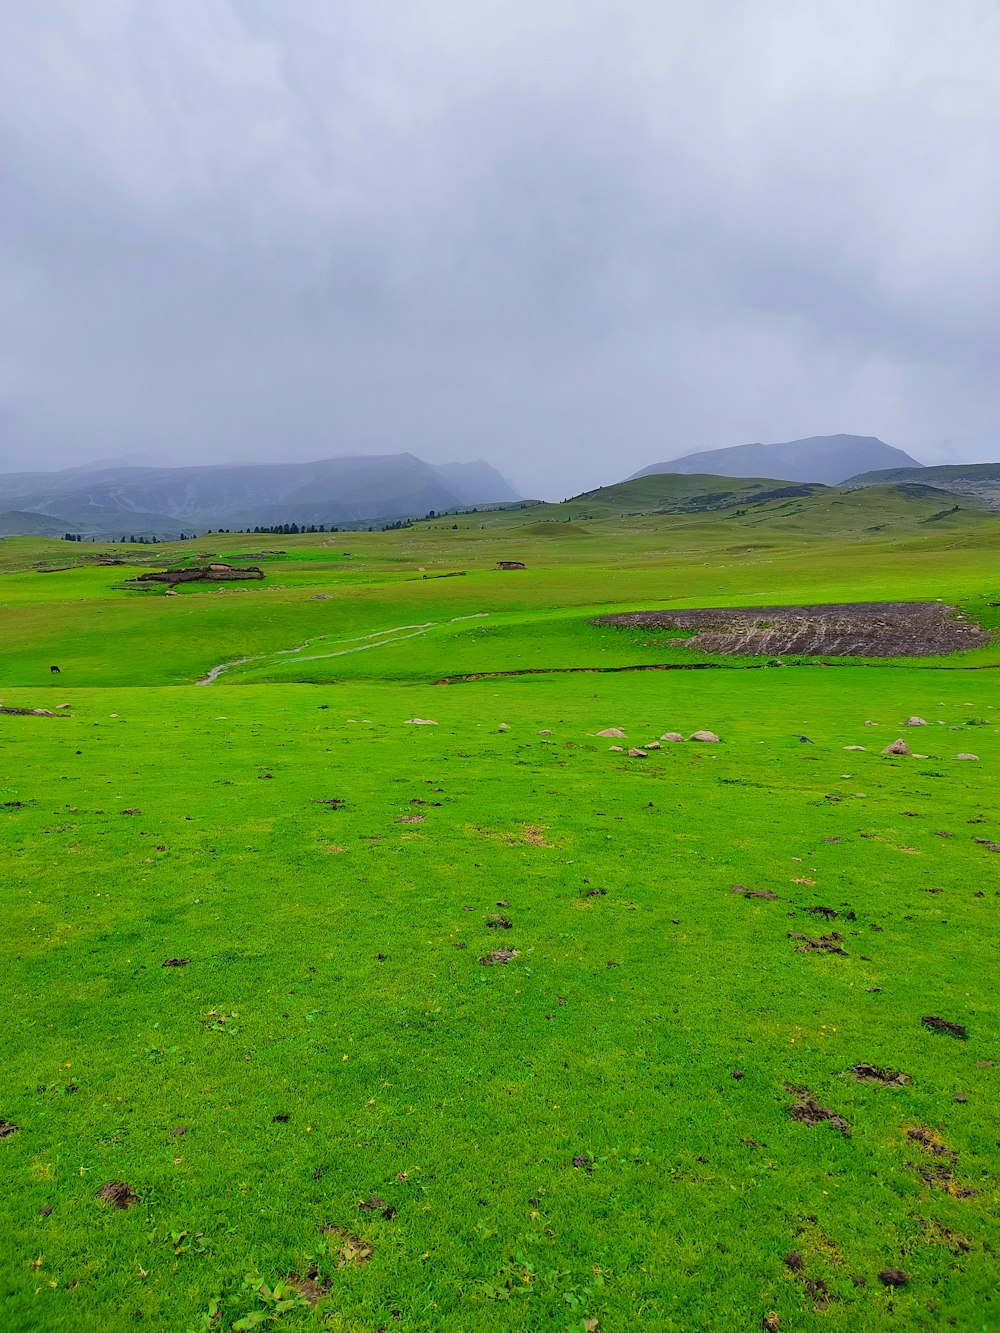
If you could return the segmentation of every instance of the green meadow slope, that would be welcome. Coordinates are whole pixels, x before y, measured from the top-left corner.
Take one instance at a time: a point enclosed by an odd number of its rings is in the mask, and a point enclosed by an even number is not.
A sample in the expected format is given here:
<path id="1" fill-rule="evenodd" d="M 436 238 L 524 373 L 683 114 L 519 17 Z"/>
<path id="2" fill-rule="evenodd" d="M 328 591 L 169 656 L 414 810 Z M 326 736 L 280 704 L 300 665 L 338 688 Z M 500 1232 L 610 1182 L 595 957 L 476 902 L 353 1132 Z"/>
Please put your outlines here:
<path id="1" fill-rule="evenodd" d="M 1000 623 L 1000 518 L 901 486 L 752 498 L 748 483 L 716 505 L 717 479 L 645 477 L 601 498 L 423 522 L 399 531 L 289 537 L 218 535 L 155 549 L 20 538 L 0 542 L 2 706 L 53 714 L 0 713 L 5 999 L 0 1100 L 0 1329 L 4 1333 L 280 1329 L 472 1331 L 779 1328 L 834 1333 L 992 1329 L 998 1279 L 996 1107 L 1000 1030 L 995 979 L 998 875 L 996 640 L 958 656 L 874 662 L 711 657 L 669 634 L 591 625 L 596 614 L 634 609 L 943 600 L 995 633 Z M 128 584 L 150 559 L 198 562 L 209 556 L 262 566 L 264 582 L 137 589 Z M 648 742 L 706 727 L 720 744 Z M 880 754 L 898 736 L 915 755 Z"/>

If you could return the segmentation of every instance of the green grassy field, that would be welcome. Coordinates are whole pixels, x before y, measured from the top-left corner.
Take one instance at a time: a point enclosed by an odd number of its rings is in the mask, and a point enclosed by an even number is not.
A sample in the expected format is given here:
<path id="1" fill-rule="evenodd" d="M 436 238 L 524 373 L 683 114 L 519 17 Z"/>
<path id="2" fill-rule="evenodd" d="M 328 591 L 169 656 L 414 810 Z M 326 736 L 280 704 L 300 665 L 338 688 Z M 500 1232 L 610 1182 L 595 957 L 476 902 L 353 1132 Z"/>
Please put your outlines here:
<path id="1" fill-rule="evenodd" d="M 241 556 L 267 549 L 265 583 L 138 592 L 122 585 L 137 569 L 93 564 L 96 547 L 26 538 L 0 541 L 1 693 L 5 707 L 48 708 L 59 717 L 0 715 L 0 846 L 3 856 L 5 1002 L 0 1153 L 0 1330 L 172 1330 L 600 1330 L 882 1330 L 999 1328 L 996 918 L 999 907 L 997 643 L 948 659 L 763 669 L 588 623 L 600 610 L 940 598 L 997 627 L 999 520 L 971 509 L 931 523 L 936 506 L 873 487 L 835 510 L 836 493 L 741 515 L 628 513 L 581 520 L 572 505 L 444 519 L 395 532 L 261 538 L 215 535 L 161 553 Z M 642 759 L 614 750 L 700 727 L 719 733 L 721 745 L 665 744 Z M 565 673 L 565 669 L 699 662 L 705 671 Z M 540 673 L 438 686 L 445 676 L 529 669 Z M 856 1077 L 863 1064 L 908 1075 L 902 1087 Z M 130 1208 L 98 1197 L 112 1181 L 129 1186 Z M 965 1039 L 930 1029 L 925 1015 L 966 1026 Z M 898 735 L 925 757 L 882 757 Z M 494 571 L 497 559 L 524 559 L 526 571 Z M 245 658 L 203 686 L 212 667 Z M 809 1124 L 802 1104 L 830 1113 Z"/>

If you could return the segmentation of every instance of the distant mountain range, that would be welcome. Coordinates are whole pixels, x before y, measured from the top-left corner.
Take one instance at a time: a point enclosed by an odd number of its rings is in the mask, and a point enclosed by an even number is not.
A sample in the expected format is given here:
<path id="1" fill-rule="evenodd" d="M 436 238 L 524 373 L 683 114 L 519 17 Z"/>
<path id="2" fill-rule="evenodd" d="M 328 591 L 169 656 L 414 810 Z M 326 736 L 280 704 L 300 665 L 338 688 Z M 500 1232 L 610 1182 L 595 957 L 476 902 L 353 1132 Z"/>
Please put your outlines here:
<path id="1" fill-rule="evenodd" d="M 655 474 L 705 474 L 733 477 L 767 477 L 799 482 L 817 482 L 835 485 L 875 469 L 922 469 L 922 465 L 906 453 L 874 437 L 840 434 L 831 436 L 810 437 L 782 443 L 765 444 L 755 443 L 694 453 L 642 469 L 627 480 Z"/>
<path id="2" fill-rule="evenodd" d="M 288 523 L 354 526 L 420 516 L 475 505 L 517 501 L 521 498 L 491 465 L 481 461 L 433 466 L 408 453 L 397 455 L 337 458 L 308 463 L 224 465 L 197 467 L 152 467 L 108 463 L 49 472 L 0 475 L 0 535 L 28 534 L 59 535 L 64 531 L 115 537 L 128 533 L 166 537 L 193 530 L 250 528 Z"/>

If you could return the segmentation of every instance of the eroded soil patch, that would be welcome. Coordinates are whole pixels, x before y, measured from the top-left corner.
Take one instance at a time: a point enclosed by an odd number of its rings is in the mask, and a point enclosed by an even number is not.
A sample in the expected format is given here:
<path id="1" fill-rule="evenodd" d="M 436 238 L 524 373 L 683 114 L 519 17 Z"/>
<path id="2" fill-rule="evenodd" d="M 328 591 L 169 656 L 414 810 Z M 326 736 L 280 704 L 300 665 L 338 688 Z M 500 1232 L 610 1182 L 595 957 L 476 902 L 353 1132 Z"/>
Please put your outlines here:
<path id="1" fill-rule="evenodd" d="M 596 625 L 693 632 L 679 643 L 701 652 L 742 655 L 789 655 L 850 656 L 874 658 L 936 656 L 967 650 L 988 643 L 988 632 L 952 607 L 934 602 L 914 603 L 866 603 L 805 606 L 724 608 L 635 612 L 597 617 L 591 623 Z"/>

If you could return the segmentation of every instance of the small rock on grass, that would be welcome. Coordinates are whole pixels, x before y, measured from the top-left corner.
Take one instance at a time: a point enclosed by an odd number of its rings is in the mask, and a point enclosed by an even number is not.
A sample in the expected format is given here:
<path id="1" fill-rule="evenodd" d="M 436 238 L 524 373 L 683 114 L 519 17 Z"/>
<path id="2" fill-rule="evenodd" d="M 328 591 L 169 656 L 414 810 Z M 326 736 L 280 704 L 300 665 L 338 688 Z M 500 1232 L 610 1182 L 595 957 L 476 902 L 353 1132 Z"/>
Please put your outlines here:
<path id="1" fill-rule="evenodd" d="M 640 757 L 644 758 L 648 756 L 645 750 L 637 748 L 630 748 L 628 751 L 628 757 L 636 758 Z"/>
<path id="2" fill-rule="evenodd" d="M 706 743 L 720 743 L 720 737 L 712 731 L 706 730 L 699 730 L 692 733 L 688 739 L 691 741 Z"/>
<path id="3" fill-rule="evenodd" d="M 956 759 L 962 761 L 972 761 L 979 762 L 979 757 L 971 753 L 963 752 L 956 755 Z"/>
<path id="4" fill-rule="evenodd" d="M 929 724 L 922 718 L 916 715 L 912 715 L 906 719 L 903 725 L 912 727 L 913 726 L 926 726 Z"/>
<path id="5" fill-rule="evenodd" d="M 899 738 L 883 749 L 881 753 L 884 755 L 889 755 L 910 756 L 912 752 L 905 741 Z"/>
<path id="6" fill-rule="evenodd" d="M 405 725 L 440 725 L 434 720 L 416 717 L 406 720 Z"/>
<path id="7" fill-rule="evenodd" d="M 682 734 L 677 732 L 669 731 L 661 735 L 660 740 L 670 742 L 683 742 L 684 738 Z"/>
<path id="8" fill-rule="evenodd" d="M 609 738 L 615 738 L 619 739 L 624 738 L 626 734 L 622 729 L 613 727 L 601 730 L 597 734 L 598 737 Z"/>

